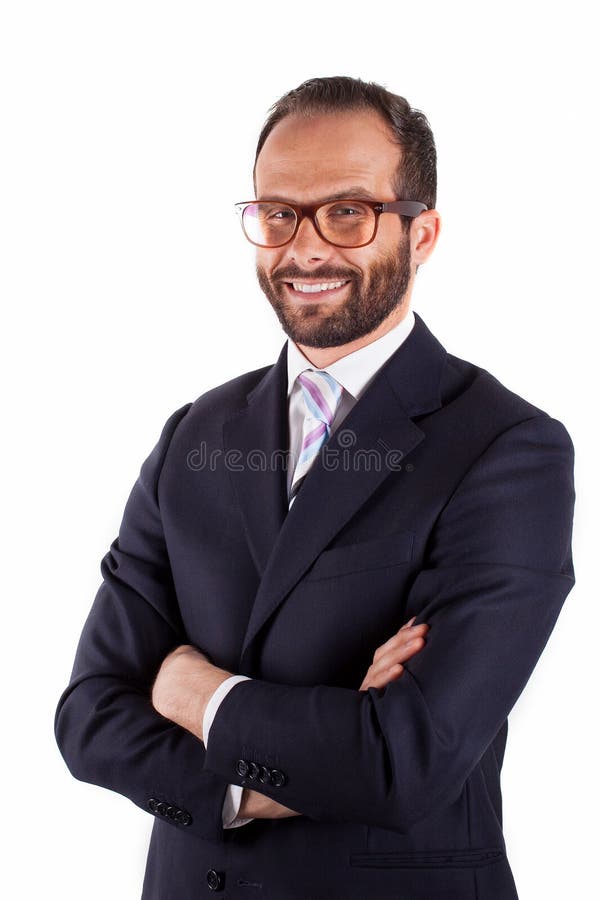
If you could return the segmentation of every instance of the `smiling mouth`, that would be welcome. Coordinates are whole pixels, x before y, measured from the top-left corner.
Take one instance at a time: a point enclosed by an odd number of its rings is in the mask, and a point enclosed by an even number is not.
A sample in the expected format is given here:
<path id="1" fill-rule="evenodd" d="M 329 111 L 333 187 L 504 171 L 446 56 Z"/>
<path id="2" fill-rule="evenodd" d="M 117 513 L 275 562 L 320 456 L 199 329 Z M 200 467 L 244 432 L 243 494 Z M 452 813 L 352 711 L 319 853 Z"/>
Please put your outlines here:
<path id="1" fill-rule="evenodd" d="M 346 286 L 351 281 L 347 280 L 339 280 L 335 281 L 306 283 L 308 282 L 284 282 L 287 289 L 292 296 L 306 300 L 314 300 L 323 299 L 341 293 Z"/>

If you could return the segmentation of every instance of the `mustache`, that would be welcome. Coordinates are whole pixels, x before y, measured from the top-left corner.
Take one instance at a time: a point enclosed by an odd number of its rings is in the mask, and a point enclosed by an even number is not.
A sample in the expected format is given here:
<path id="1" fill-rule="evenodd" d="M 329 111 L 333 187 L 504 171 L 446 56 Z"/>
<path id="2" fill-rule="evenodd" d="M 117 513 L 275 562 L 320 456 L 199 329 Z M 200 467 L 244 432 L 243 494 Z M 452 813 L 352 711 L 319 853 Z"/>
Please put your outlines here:
<path id="1" fill-rule="evenodd" d="M 355 273 L 342 272 L 331 269 L 324 269 L 314 270 L 310 272 L 303 272 L 297 269 L 288 268 L 272 274 L 272 281 L 278 281 L 289 282 L 301 280 L 318 280 L 323 282 L 355 280 Z"/>

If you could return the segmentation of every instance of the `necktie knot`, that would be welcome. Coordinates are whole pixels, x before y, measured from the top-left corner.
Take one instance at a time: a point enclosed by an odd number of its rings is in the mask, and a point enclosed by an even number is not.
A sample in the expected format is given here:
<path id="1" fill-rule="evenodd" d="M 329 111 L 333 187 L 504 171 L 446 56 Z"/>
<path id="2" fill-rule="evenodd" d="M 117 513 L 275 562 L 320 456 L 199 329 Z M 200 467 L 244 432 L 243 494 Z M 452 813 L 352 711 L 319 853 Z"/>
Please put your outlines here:
<path id="1" fill-rule="evenodd" d="M 302 445 L 293 478 L 290 499 L 291 503 L 323 444 L 329 436 L 332 423 L 342 396 L 342 387 L 329 372 L 308 369 L 297 376 L 302 392 L 306 412 L 303 429 Z"/>
<path id="2" fill-rule="evenodd" d="M 309 416 L 325 424 L 329 430 L 340 400 L 342 392 L 342 386 L 326 371 L 309 369 L 303 372 L 297 377 L 302 389 L 304 401 Z"/>

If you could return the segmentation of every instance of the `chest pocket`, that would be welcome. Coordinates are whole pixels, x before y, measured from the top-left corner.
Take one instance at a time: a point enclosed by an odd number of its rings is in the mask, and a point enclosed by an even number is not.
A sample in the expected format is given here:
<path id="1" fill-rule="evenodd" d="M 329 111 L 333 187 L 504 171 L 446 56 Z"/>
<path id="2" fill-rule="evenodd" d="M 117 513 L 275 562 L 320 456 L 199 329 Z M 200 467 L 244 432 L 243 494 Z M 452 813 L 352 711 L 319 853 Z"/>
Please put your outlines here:
<path id="1" fill-rule="evenodd" d="M 322 552 L 304 578 L 305 581 L 314 581 L 348 574 L 404 564 L 411 560 L 415 534 L 411 531 L 400 531 L 380 537 L 332 548 Z"/>

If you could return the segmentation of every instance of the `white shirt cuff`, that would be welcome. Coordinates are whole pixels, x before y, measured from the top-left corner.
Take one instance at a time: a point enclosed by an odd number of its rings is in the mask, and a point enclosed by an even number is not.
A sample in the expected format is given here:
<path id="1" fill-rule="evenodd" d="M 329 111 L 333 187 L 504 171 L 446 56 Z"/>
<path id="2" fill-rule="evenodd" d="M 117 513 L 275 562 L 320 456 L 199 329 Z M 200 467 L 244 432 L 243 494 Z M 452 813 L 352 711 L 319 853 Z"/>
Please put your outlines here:
<path id="1" fill-rule="evenodd" d="M 207 747 L 210 729 L 218 708 L 224 698 L 234 685 L 244 680 L 250 680 L 248 676 L 238 675 L 233 675 L 221 683 L 211 696 L 205 708 L 202 729 L 204 746 Z"/>
<path id="2" fill-rule="evenodd" d="M 238 785 L 229 785 L 224 800 L 222 812 L 222 820 L 223 828 L 235 828 L 246 824 L 254 820 L 251 818 L 246 818 L 237 816 L 242 802 L 243 787 Z"/>
<path id="3" fill-rule="evenodd" d="M 217 688 L 206 705 L 203 720 L 203 735 L 205 748 L 207 746 L 208 738 L 211 726 L 220 704 L 231 688 L 243 680 L 250 680 L 248 676 L 238 675 L 232 675 Z M 222 811 L 222 823 L 224 828 L 232 828 L 241 826 L 253 820 L 252 818 L 239 817 L 238 814 L 242 801 L 243 787 L 238 785 L 229 785 L 224 800 Z"/>

